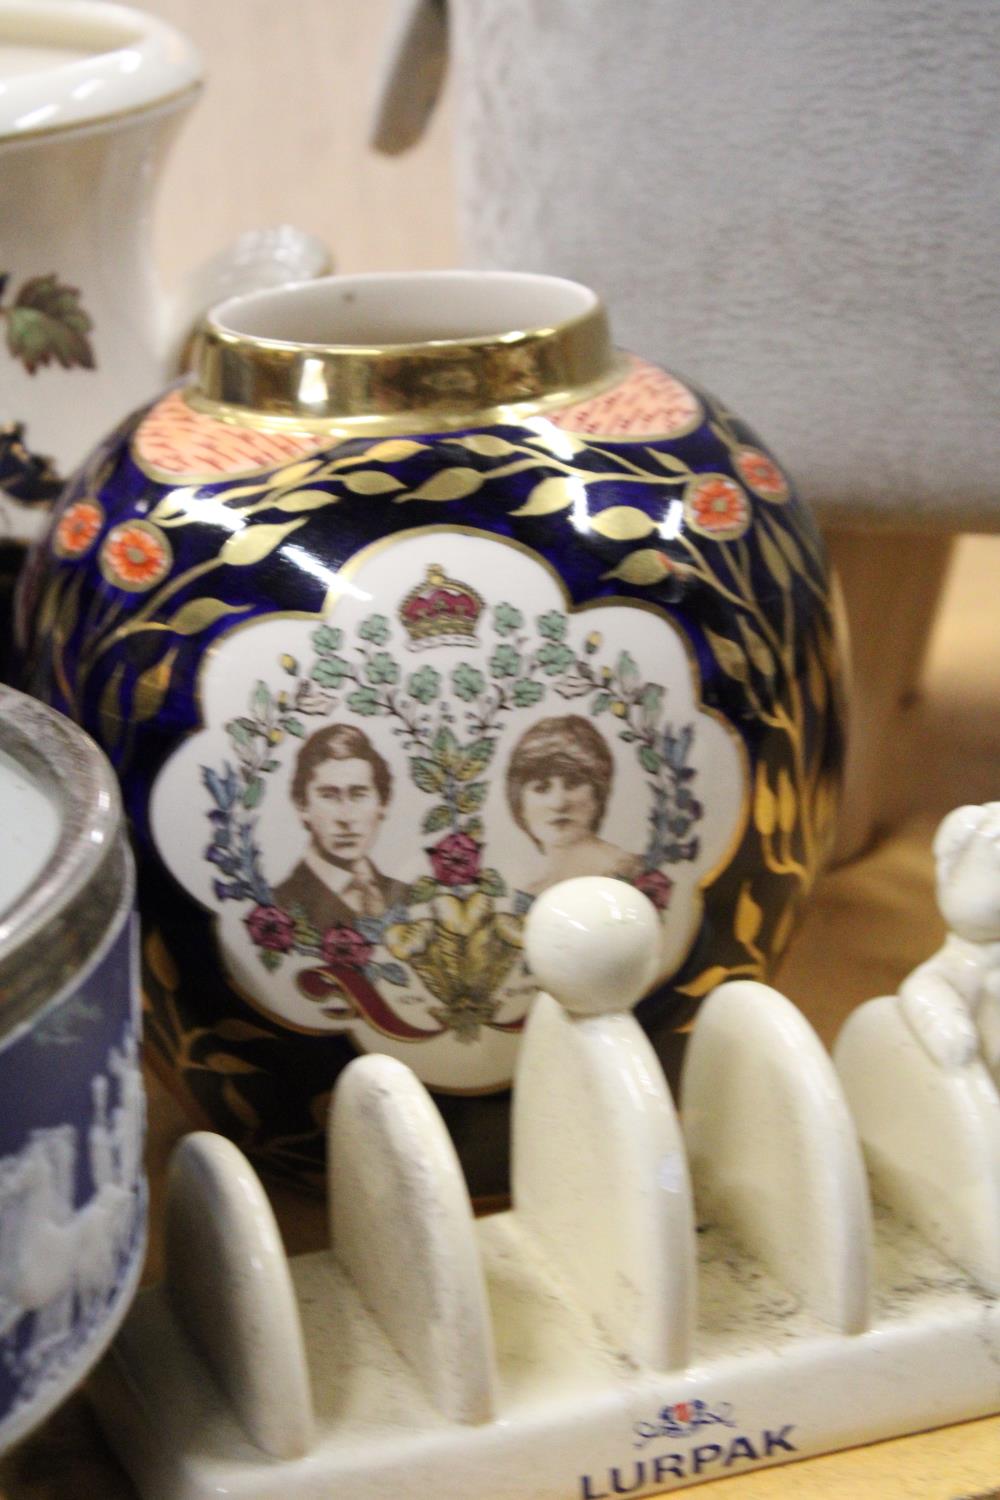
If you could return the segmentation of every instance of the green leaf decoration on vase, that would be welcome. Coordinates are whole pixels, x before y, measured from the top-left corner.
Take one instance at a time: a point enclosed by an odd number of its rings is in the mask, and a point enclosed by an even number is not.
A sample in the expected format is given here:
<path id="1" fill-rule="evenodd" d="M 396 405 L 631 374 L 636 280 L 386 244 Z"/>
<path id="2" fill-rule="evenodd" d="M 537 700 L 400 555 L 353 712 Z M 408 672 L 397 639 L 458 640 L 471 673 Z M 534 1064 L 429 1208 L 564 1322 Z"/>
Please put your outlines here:
<path id="1" fill-rule="evenodd" d="M 29 279 L 21 286 L 12 303 L 0 307 L 0 316 L 6 321 L 6 340 L 9 353 L 33 376 L 39 368 L 54 362 L 66 369 L 79 368 L 95 369 L 94 351 L 88 336 L 93 326 L 92 320 L 80 304 L 80 289 L 61 283 L 54 272 Z M 0 282 L 0 297 L 6 289 L 7 280 L 5 276 Z"/>

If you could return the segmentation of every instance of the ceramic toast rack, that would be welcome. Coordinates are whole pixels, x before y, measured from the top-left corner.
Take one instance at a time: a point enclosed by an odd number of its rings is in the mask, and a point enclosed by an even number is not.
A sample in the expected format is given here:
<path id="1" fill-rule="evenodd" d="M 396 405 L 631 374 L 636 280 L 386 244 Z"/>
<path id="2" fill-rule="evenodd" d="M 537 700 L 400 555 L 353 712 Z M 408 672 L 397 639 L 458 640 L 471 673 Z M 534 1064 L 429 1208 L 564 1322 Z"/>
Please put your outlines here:
<path id="1" fill-rule="evenodd" d="M 661 1490 L 1000 1410 L 1000 1097 L 980 1055 L 935 1059 L 893 997 L 871 1001 L 851 1015 L 831 1060 L 803 1016 L 777 992 L 757 982 L 726 983 L 706 1001 L 689 1042 L 679 1120 L 650 1045 L 629 1011 L 655 964 L 656 912 L 637 890 L 598 877 L 555 886 L 535 903 L 527 937 L 529 963 L 543 987 L 523 1038 L 513 1113 L 513 1210 L 475 1221 L 450 1139 L 427 1092 L 400 1061 L 365 1055 L 346 1069 L 330 1107 L 330 1250 L 287 1260 L 263 1188 L 237 1147 L 212 1134 L 192 1134 L 177 1149 L 169 1187 L 166 1283 L 141 1295 L 93 1388 L 105 1429 L 148 1500 L 307 1500 L 490 1496 L 490 1500 L 589 1500 Z"/>

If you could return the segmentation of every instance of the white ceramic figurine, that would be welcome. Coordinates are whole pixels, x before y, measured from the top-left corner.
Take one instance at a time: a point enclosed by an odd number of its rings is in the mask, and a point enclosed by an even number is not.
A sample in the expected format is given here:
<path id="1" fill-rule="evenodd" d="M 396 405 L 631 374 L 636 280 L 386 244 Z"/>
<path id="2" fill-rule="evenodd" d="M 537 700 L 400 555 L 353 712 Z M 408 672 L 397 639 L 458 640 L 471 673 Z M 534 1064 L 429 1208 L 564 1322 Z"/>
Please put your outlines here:
<path id="1" fill-rule="evenodd" d="M 946 1069 L 961 1066 L 978 1053 L 996 1078 L 1000 1073 L 1000 801 L 957 808 L 944 819 L 935 837 L 938 906 L 950 930 L 941 948 L 905 978 L 898 991 L 904 1015 L 931 1056 Z"/>

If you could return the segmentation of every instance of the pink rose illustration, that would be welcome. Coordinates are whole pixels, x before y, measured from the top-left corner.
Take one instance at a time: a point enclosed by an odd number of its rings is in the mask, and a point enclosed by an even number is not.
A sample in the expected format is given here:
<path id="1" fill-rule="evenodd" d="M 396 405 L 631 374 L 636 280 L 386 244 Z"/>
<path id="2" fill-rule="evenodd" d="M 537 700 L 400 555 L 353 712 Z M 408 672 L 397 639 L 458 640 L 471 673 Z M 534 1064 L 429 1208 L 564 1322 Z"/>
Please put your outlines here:
<path id="1" fill-rule="evenodd" d="M 359 932 L 347 925 L 330 927 L 322 937 L 322 954 L 325 962 L 361 969 L 372 959 L 373 947 Z"/>
<path id="2" fill-rule="evenodd" d="M 258 946 L 274 952 L 287 952 L 293 947 L 295 938 L 295 926 L 291 917 L 279 908 L 272 906 L 263 906 L 257 905 L 245 920 L 252 941 Z"/>
<path id="3" fill-rule="evenodd" d="M 659 910 L 665 910 L 669 905 L 674 883 L 670 878 L 658 870 L 647 870 L 637 877 L 634 882 L 635 887 L 644 893 Z"/>
<path id="4" fill-rule="evenodd" d="M 468 834 L 463 832 L 455 832 L 446 836 L 432 849 L 428 851 L 435 878 L 442 884 L 456 886 L 473 881 L 479 876 L 481 853 L 480 845 Z"/>

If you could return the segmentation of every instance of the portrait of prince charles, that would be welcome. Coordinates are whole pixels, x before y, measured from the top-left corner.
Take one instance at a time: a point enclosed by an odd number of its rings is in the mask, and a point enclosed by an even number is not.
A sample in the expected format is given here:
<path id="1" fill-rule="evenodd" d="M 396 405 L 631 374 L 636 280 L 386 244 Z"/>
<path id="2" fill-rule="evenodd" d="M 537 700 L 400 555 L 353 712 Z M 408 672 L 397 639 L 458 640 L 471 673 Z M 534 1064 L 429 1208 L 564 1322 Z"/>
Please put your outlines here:
<path id="1" fill-rule="evenodd" d="M 292 799 L 310 840 L 304 854 L 284 881 L 274 887 L 274 902 L 290 914 L 300 913 L 321 934 L 331 927 L 353 924 L 358 917 L 378 917 L 406 898 L 406 883 L 388 877 L 378 870 L 369 856 L 391 798 L 392 778 L 390 768 L 363 731 L 349 724 L 331 724 L 311 735 L 299 750 L 291 790 Z"/>

